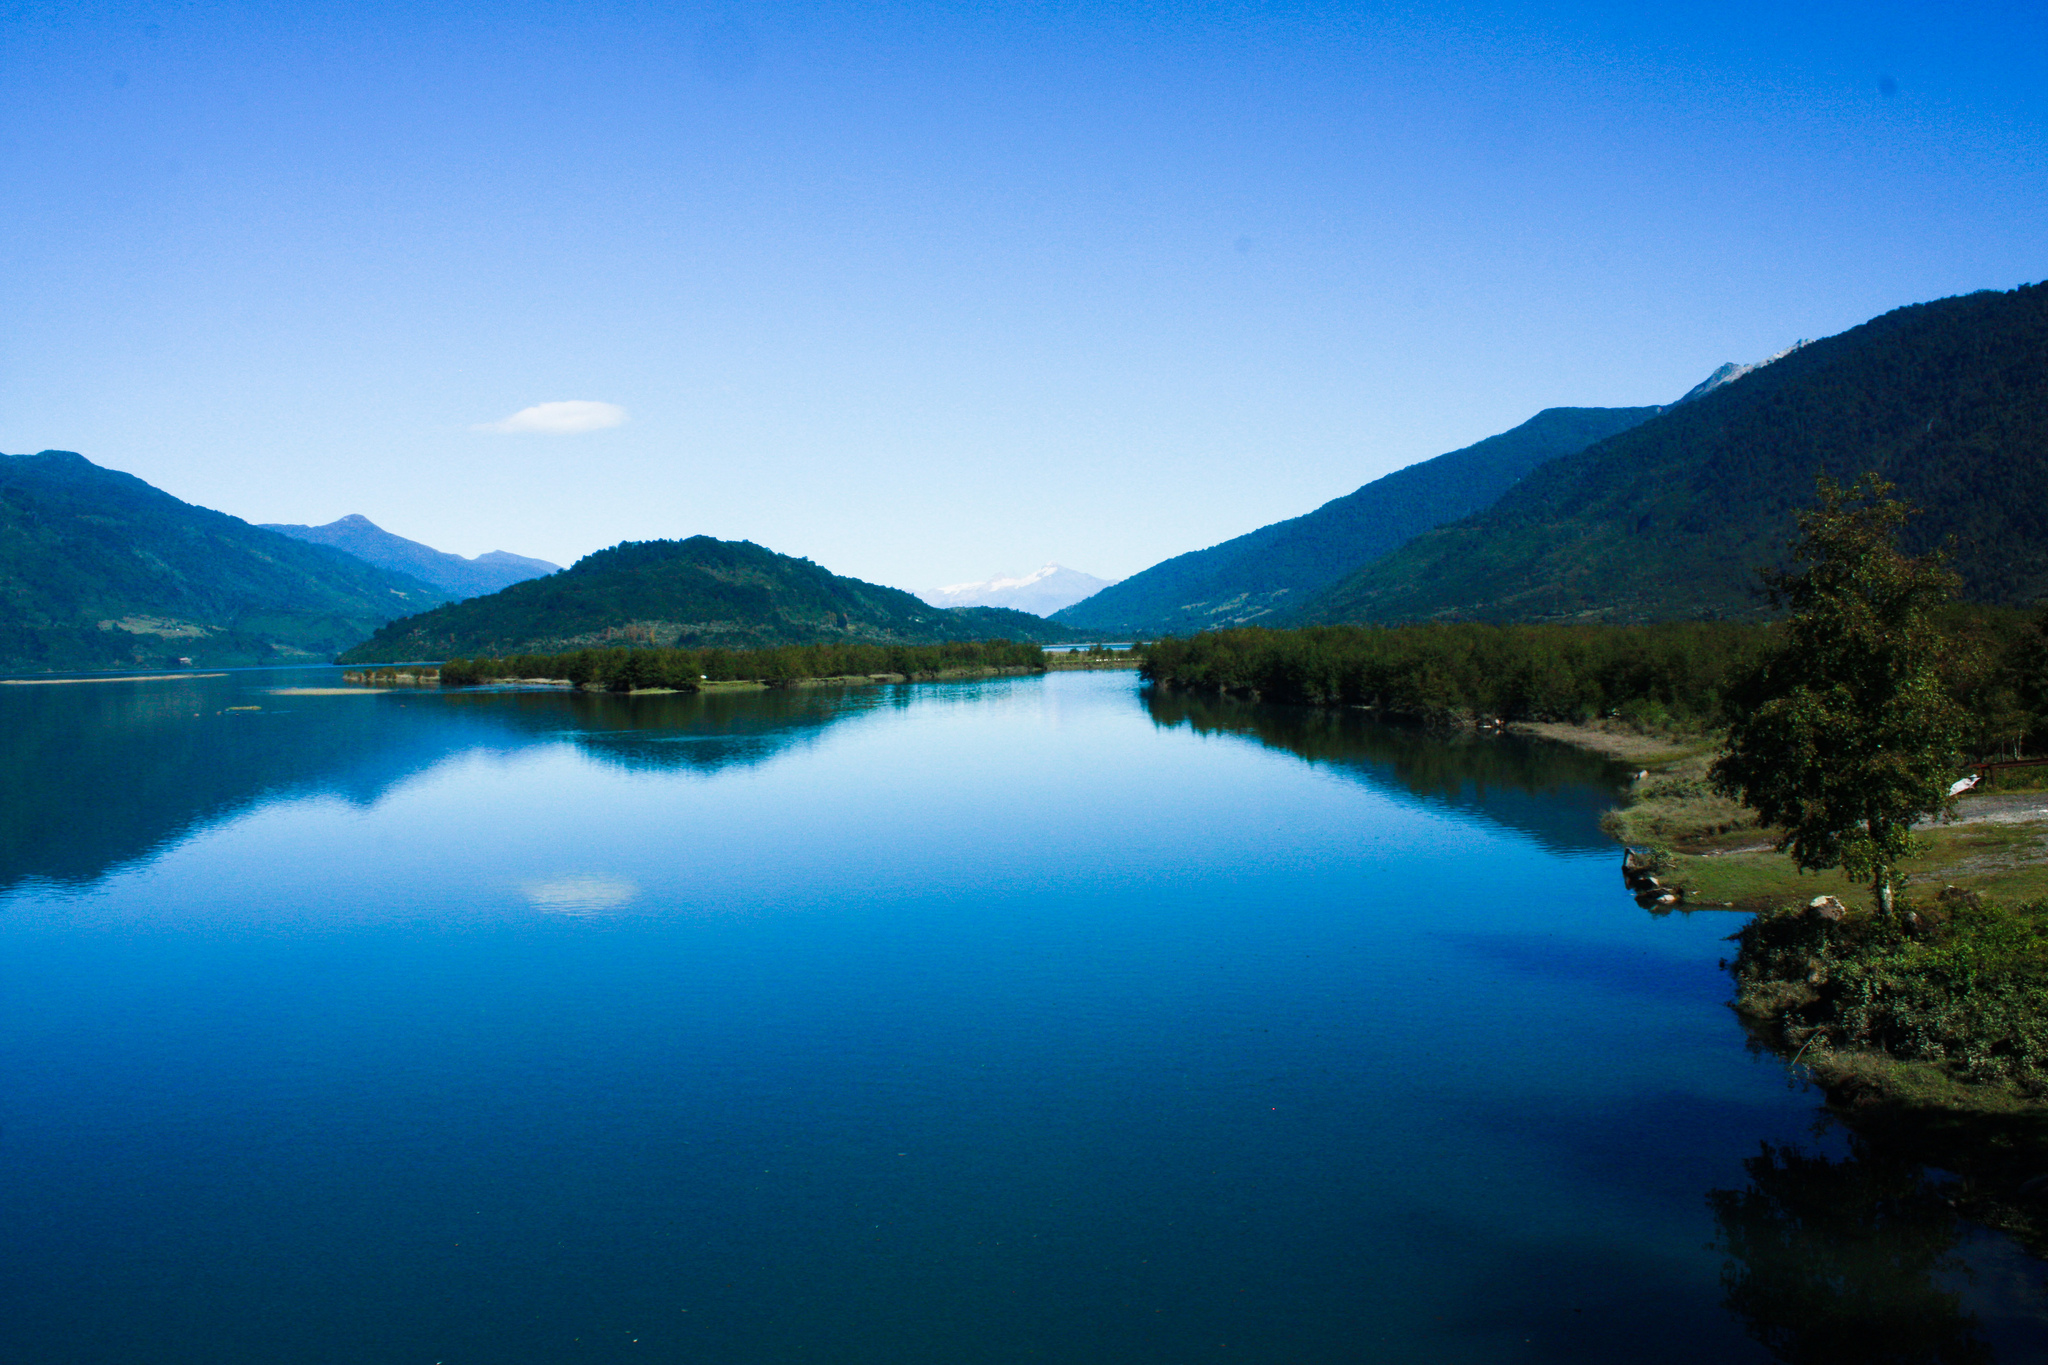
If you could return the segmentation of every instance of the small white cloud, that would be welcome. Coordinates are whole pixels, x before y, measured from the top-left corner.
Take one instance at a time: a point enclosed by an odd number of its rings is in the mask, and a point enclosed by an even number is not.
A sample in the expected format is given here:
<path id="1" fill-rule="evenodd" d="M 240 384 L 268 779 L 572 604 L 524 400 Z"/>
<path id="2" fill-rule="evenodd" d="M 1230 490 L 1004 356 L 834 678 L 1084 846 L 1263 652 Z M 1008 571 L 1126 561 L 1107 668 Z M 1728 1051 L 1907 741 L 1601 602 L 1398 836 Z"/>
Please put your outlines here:
<path id="1" fill-rule="evenodd" d="M 615 427 L 624 423 L 629 415 L 623 407 L 612 403 L 584 400 L 568 400 L 538 404 L 525 408 L 497 422 L 478 424 L 474 430 L 502 433 L 573 434 Z"/>

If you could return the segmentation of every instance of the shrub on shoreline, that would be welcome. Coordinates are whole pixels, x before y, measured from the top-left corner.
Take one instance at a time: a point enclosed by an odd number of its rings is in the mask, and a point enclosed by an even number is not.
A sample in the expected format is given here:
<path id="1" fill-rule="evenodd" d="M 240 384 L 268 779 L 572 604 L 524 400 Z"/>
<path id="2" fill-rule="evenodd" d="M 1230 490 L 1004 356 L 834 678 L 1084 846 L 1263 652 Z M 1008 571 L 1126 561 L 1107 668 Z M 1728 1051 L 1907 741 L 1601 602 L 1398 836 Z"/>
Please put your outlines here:
<path id="1" fill-rule="evenodd" d="M 1775 1030 L 1781 1046 L 1830 1052 L 1872 1050 L 1900 1060 L 1932 1063 L 1969 1084 L 2010 1085 L 2034 1097 L 2048 1097 L 2048 901 L 2008 909 L 1966 893 L 1948 892 L 1939 904 L 1889 917 L 1826 905 L 1759 913 L 1734 936 L 1737 1007 L 1756 1024 Z"/>

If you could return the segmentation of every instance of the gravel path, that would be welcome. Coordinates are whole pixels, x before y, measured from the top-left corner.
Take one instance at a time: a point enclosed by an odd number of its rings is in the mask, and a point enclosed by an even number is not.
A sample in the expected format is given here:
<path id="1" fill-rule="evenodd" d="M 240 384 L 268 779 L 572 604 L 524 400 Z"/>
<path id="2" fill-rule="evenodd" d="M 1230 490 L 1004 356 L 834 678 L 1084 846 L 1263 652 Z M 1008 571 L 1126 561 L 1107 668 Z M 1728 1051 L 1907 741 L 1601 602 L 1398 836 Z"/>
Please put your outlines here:
<path id="1" fill-rule="evenodd" d="M 2048 792 L 2026 792 L 2005 794 L 1994 792 L 1967 795 L 1961 800 L 1955 824 L 1988 823 L 2010 824 L 2048 822 Z M 1933 822 L 1921 822 L 1923 827 Z"/>

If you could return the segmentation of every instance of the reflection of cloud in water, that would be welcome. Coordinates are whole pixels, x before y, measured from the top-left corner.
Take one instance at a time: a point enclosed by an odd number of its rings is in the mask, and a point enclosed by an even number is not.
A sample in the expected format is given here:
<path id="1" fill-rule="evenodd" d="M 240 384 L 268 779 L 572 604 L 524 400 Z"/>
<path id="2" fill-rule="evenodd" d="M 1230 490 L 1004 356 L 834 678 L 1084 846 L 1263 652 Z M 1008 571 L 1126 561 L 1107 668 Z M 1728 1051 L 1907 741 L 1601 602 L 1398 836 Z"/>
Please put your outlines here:
<path id="1" fill-rule="evenodd" d="M 638 884 L 626 880 L 596 876 L 578 875 L 525 884 L 522 889 L 527 898 L 537 909 L 549 913 L 581 917 L 605 914 L 619 909 L 633 901 L 639 894 Z"/>

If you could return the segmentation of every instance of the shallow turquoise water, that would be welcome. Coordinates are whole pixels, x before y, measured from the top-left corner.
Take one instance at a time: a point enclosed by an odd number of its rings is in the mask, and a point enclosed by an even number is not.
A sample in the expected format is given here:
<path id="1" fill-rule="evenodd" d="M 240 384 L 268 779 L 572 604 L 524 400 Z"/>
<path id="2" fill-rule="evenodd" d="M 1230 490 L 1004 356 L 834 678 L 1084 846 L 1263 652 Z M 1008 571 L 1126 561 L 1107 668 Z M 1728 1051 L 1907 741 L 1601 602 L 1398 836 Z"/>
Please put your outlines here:
<path id="1" fill-rule="evenodd" d="M 1779 1066 L 1746 1053 L 1716 963 L 1731 916 L 1647 916 L 1624 895 L 1597 820 L 1614 776 L 1593 758 L 1510 739 L 1452 744 L 1309 712 L 1146 698 L 1128 672 L 699 699 L 488 692 L 280 696 L 335 674 L 308 672 L 0 689 L 8 767 L 0 898 L 0 1359 L 73 1362 L 1192 1362 L 1767 1360 L 1765 1325 L 1724 1304 L 1732 1261 L 1708 1192 L 1746 1189 L 1761 1142 L 1847 1156 Z M 1956 1331 L 2006 1360 L 2040 1359 L 2039 1272 L 1999 1237 L 1962 1227 L 1938 1285 L 1956 1294 Z"/>

